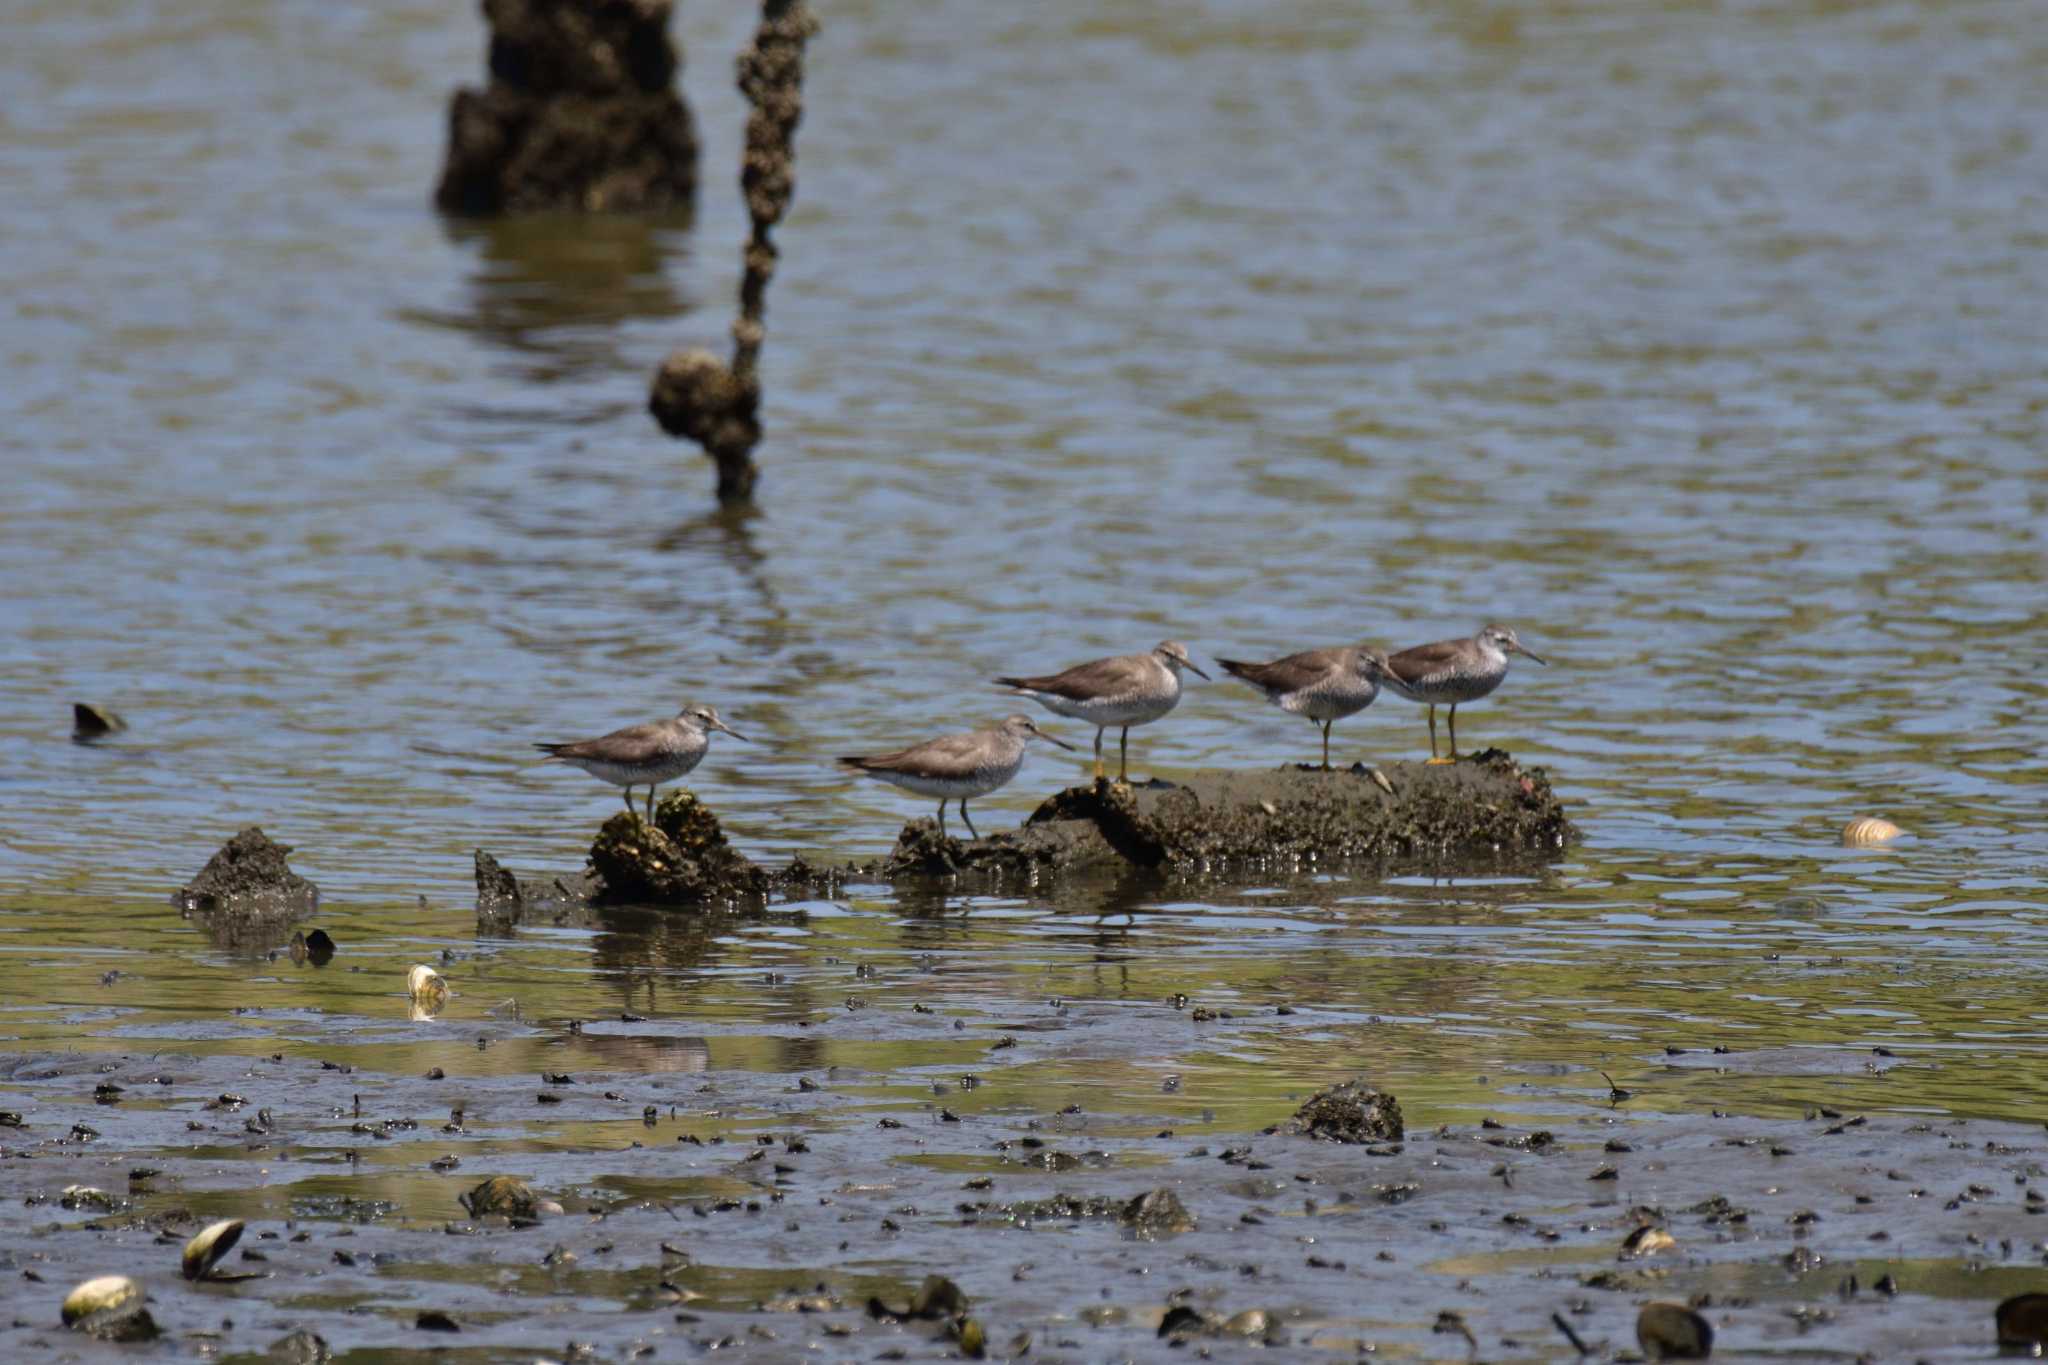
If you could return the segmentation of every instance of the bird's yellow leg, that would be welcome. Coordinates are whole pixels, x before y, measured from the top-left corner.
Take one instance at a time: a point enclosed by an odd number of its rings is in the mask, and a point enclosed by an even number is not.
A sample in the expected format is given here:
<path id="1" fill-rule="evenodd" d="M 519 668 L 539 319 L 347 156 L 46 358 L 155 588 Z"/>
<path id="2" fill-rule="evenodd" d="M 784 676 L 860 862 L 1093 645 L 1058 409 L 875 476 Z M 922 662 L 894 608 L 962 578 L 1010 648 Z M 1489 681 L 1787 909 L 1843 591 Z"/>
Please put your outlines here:
<path id="1" fill-rule="evenodd" d="M 1436 729 L 1434 719 L 1434 705 L 1430 704 L 1428 711 L 1432 756 L 1427 762 L 1432 765 L 1448 764 L 1454 762 L 1455 758 L 1445 758 L 1439 757 L 1437 752 Z"/>

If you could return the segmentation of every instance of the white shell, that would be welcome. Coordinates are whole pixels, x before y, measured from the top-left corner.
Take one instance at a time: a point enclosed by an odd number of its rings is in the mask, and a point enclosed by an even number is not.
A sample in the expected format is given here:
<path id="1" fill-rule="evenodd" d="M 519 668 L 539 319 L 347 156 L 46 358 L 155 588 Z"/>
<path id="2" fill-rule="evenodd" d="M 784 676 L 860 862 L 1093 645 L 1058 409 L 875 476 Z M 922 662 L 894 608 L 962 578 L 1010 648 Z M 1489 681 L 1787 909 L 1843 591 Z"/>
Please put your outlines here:
<path id="1" fill-rule="evenodd" d="M 205 1278 L 239 1241 L 244 1227 L 243 1220 L 222 1220 L 208 1225 L 190 1239 L 183 1250 L 182 1269 L 185 1279 L 195 1281 Z"/>
<path id="2" fill-rule="evenodd" d="M 1841 843 L 1848 847 L 1865 847 L 1883 844 L 1902 836 L 1904 832 L 1900 827 L 1885 819 L 1866 816 L 1851 820 L 1841 833 Z"/>
<path id="3" fill-rule="evenodd" d="M 408 977 L 408 991 L 411 1002 L 411 1018 L 417 1021 L 433 1018 L 446 1004 L 449 992 L 445 979 L 427 965 L 419 964 L 411 968 Z"/>
<path id="4" fill-rule="evenodd" d="M 65 1297 L 61 1311 L 64 1324 L 70 1325 L 95 1314 L 121 1309 L 141 1302 L 144 1295 L 140 1285 L 126 1276 L 108 1275 L 82 1282 Z"/>

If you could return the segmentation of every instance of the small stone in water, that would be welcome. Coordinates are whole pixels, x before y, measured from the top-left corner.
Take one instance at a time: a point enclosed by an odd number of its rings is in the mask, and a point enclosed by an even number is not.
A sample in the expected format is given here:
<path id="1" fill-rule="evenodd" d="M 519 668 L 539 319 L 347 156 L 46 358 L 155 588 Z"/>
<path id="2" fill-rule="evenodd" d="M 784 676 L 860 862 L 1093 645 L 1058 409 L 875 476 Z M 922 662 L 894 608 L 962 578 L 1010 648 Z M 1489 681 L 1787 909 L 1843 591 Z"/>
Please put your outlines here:
<path id="1" fill-rule="evenodd" d="M 1644 1355 L 1653 1361 L 1707 1359 L 1711 1353 L 1714 1332 L 1706 1319 L 1682 1304 L 1670 1302 L 1651 1302 L 1639 1312 L 1636 1328 L 1637 1341 Z"/>

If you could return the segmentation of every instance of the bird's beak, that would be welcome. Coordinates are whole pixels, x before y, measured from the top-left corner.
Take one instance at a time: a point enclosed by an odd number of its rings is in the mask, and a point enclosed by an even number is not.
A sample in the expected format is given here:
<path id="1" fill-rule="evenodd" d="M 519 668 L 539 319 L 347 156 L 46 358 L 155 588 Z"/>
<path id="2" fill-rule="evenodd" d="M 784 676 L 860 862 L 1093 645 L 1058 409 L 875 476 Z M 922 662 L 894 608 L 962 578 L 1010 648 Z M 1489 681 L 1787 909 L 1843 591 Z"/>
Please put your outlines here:
<path id="1" fill-rule="evenodd" d="M 721 720 L 715 720 L 713 724 L 715 728 L 742 742 L 751 742 L 747 737 L 734 730 Z"/>
<path id="2" fill-rule="evenodd" d="M 1052 735 L 1033 725 L 1032 732 L 1035 736 L 1068 750 L 1073 751 L 1075 746 Z"/>
<path id="3" fill-rule="evenodd" d="M 1210 676 L 1196 665 L 1191 659 L 1184 661 L 1184 666 L 1197 675 L 1205 680 L 1211 680 Z"/>
<path id="4" fill-rule="evenodd" d="M 1529 658 L 1538 664 L 1547 666 L 1547 661 L 1533 652 L 1522 646 L 1518 642 L 1510 645 L 1511 651 Z"/>

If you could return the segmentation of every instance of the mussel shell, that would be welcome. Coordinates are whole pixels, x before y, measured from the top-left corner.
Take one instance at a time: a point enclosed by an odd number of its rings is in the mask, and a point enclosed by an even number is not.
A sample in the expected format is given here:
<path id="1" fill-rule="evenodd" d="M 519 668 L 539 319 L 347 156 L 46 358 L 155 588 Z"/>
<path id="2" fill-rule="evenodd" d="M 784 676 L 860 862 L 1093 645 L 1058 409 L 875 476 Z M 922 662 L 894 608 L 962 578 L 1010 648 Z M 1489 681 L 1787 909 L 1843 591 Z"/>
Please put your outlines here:
<path id="1" fill-rule="evenodd" d="M 430 1019 L 445 1006 L 449 994 L 446 981 L 428 965 L 420 964 L 412 967 L 408 975 L 408 989 L 411 1005 L 411 1018 L 416 1021 Z"/>
<path id="2" fill-rule="evenodd" d="M 205 1278 L 239 1241 L 244 1229 L 243 1220 L 222 1220 L 210 1224 L 190 1239 L 183 1250 L 182 1267 L 184 1278 L 195 1281 Z"/>
<path id="3" fill-rule="evenodd" d="M 116 1314 L 141 1306 L 145 1299 L 144 1291 L 136 1281 L 122 1275 L 107 1275 L 85 1281 L 74 1288 L 64 1299 L 61 1310 L 62 1320 L 68 1326 L 76 1325 L 86 1319 L 101 1314 Z"/>
<path id="4" fill-rule="evenodd" d="M 1847 847 L 1867 847 L 1881 845 L 1900 837 L 1904 832 L 1901 828 L 1889 821 L 1879 817 L 1864 816 L 1850 821 L 1841 832 L 1841 843 Z"/>
<path id="5" fill-rule="evenodd" d="M 1636 1257 L 1652 1255 L 1677 1246 L 1676 1240 L 1669 1232 L 1661 1228 L 1646 1225 L 1638 1228 L 1629 1234 L 1622 1244 L 1622 1255 Z"/>

